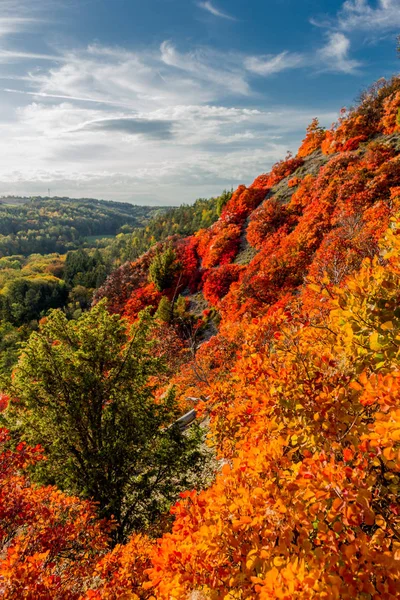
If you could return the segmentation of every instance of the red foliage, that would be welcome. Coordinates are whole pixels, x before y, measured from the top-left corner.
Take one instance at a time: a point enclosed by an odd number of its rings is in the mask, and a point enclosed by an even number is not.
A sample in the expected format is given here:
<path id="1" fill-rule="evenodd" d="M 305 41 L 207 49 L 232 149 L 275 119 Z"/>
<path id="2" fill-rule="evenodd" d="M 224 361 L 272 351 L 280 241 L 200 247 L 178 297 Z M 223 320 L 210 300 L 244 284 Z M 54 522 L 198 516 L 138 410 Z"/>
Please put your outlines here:
<path id="1" fill-rule="evenodd" d="M 399 112 L 400 106 L 400 77 L 394 77 L 391 81 L 380 80 L 368 90 L 362 94 L 362 100 L 358 106 L 348 111 L 342 109 L 338 122 L 332 126 L 331 130 L 327 132 L 321 146 L 322 150 L 325 154 L 331 154 L 337 152 L 348 151 L 357 149 L 360 143 L 379 133 L 390 134 L 400 130 Z"/>
<path id="2" fill-rule="evenodd" d="M 101 288 L 95 293 L 94 302 L 97 302 L 104 297 L 108 299 L 108 308 L 110 312 L 120 314 L 124 312 L 125 306 L 131 294 L 137 289 L 146 284 L 148 277 L 148 269 L 156 249 L 152 249 L 137 260 L 133 262 L 127 262 L 110 274 Z"/>
<path id="3" fill-rule="evenodd" d="M 342 150 L 345 152 L 349 151 L 353 151 L 357 149 L 361 143 L 368 139 L 368 135 L 359 135 L 354 137 L 347 140 L 343 145 L 343 146 Z"/>
<path id="4" fill-rule="evenodd" d="M 177 243 L 176 249 L 179 263 L 181 264 L 181 269 L 178 278 L 180 278 L 180 290 L 187 286 L 191 292 L 195 292 L 201 279 L 199 265 L 199 258 L 197 250 L 199 240 L 196 236 L 192 236 L 181 240 Z"/>
<path id="5" fill-rule="evenodd" d="M 106 524 L 97 520 L 95 506 L 91 503 L 67 496 L 53 487 L 39 487 L 31 485 L 26 473 L 29 466 L 44 459 L 40 447 L 32 448 L 22 443 L 14 451 L 5 449 L 9 437 L 3 428 L 0 433 L 0 541 L 2 550 L 0 561 L 0 596 L 8 600 L 78 600 L 91 578 L 99 553 L 104 552 L 108 543 Z"/>
<path id="6" fill-rule="evenodd" d="M 266 237 L 276 232 L 282 227 L 286 225 L 285 231 L 281 233 L 284 235 L 294 226 L 296 220 L 293 214 L 288 208 L 289 207 L 279 202 L 274 198 L 265 201 L 258 209 L 253 212 L 247 231 L 247 239 L 252 246 L 259 249 L 261 248 Z"/>
<path id="7" fill-rule="evenodd" d="M 131 321 L 135 320 L 140 312 L 147 307 L 152 307 L 152 312 L 155 312 L 161 299 L 162 295 L 155 287 L 152 281 L 143 287 L 139 288 L 134 291 L 126 304 L 123 315 L 127 317 Z"/>
<path id="8" fill-rule="evenodd" d="M 289 153 L 286 159 L 280 161 L 274 165 L 269 176 L 268 181 L 268 187 L 272 187 L 278 183 L 283 179 L 287 177 L 293 173 L 300 167 L 304 164 L 304 160 L 300 156 L 294 157 Z"/>
<path id="9" fill-rule="evenodd" d="M 387 225 L 391 212 L 390 205 L 391 189 L 400 178 L 400 161 L 387 146 L 371 144 L 365 156 L 343 153 L 331 159 L 321 170 L 317 178 L 308 176 L 303 179 L 288 205 L 282 206 L 272 200 L 264 202 L 262 206 L 252 214 L 248 229 L 248 240 L 261 250 L 242 274 L 238 283 L 232 285 L 220 306 L 225 318 L 231 319 L 245 313 L 258 313 L 267 304 L 272 304 L 284 295 L 301 285 L 308 271 L 319 280 L 327 270 L 335 282 L 340 282 L 343 277 L 358 267 L 366 256 L 371 256 L 376 250 L 376 238 Z"/>
<path id="10" fill-rule="evenodd" d="M 207 301 L 216 306 L 222 298 L 227 294 L 232 283 L 238 280 L 241 272 L 243 271 L 244 267 L 236 264 L 226 264 L 218 267 L 218 268 L 206 271 L 203 277 L 203 294 Z"/>
<path id="11" fill-rule="evenodd" d="M 254 182 L 250 187 L 240 186 L 234 193 L 229 201 L 224 208 L 221 215 L 221 221 L 225 221 L 229 223 L 233 223 L 241 225 L 251 212 L 255 209 L 265 196 L 265 191 L 263 187 L 257 187 Z"/>
<path id="12" fill-rule="evenodd" d="M 202 232 L 199 232 L 200 241 L 198 248 L 199 255 L 202 259 L 202 268 L 208 269 L 220 264 L 226 264 L 231 262 L 235 257 L 239 247 L 240 241 L 241 229 L 239 225 L 220 220 L 212 230 L 210 236 L 206 234 L 202 237 Z"/>
<path id="13" fill-rule="evenodd" d="M 188 397 L 201 398 L 196 413 L 208 416 L 212 442 L 225 466 L 206 490 L 186 492 L 172 510 L 175 520 L 172 531 L 155 542 L 137 535 L 99 560 L 94 570 L 93 555 L 104 551 L 105 531 L 93 524 L 94 507 L 50 489 L 33 488 L 23 471 L 28 462 L 41 459 L 40 450 L 20 446 L 15 453 L 3 451 L 0 495 L 0 534 L 4 542 L 0 567 L 0 592 L 6 598 L 81 599 L 106 600 L 128 597 L 134 600 L 189 598 L 200 589 L 205 598 L 313 599 L 370 597 L 392 600 L 398 597 L 400 543 L 399 533 L 400 412 L 397 404 L 400 390 L 398 300 L 400 264 L 399 222 L 400 198 L 400 160 L 394 137 L 381 141 L 382 133 L 398 132 L 399 77 L 366 93 L 360 106 L 342 114 L 337 124 L 327 133 L 313 120 L 296 158 L 288 157 L 256 179 L 250 187 L 240 186 L 224 209 L 219 222 L 190 238 L 172 241 L 181 268 L 175 288 L 188 286 L 192 292 L 202 288 L 204 297 L 219 310 L 221 321 L 218 333 L 199 346 L 185 347 L 175 327 L 157 324 L 155 354 L 166 357 L 171 369 L 163 383 L 175 385 L 183 408 Z M 154 249 L 107 281 L 113 311 L 122 305 L 131 320 L 147 305 L 156 308 L 162 296 L 148 280 L 148 269 Z M 271 188 L 300 168 L 304 157 L 320 149 L 332 157 L 316 174 L 290 178 L 288 186 L 297 188 L 285 206 L 272 197 Z M 247 265 L 231 264 L 246 233 L 249 242 L 259 251 Z M 65 556 L 72 547 L 73 561 Z"/>
<path id="14" fill-rule="evenodd" d="M 394 157 L 396 153 L 394 148 L 385 143 L 372 141 L 367 147 L 367 150 L 364 157 L 364 160 L 368 169 L 373 170 L 378 168 L 386 162 Z"/>
<path id="15" fill-rule="evenodd" d="M 0 393 L 0 413 L 4 411 L 7 407 L 9 402 L 9 396 L 1 392 Z"/>

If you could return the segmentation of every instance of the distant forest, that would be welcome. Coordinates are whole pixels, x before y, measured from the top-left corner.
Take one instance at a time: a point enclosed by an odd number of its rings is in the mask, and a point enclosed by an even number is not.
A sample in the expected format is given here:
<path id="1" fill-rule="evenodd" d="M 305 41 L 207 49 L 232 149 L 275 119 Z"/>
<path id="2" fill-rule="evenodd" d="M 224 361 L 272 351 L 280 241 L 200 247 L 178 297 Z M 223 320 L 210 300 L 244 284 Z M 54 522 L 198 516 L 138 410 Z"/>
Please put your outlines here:
<path id="1" fill-rule="evenodd" d="M 89 199 L 49 198 L 33 198 L 22 204 L 15 202 L 19 199 L 10 198 L 0 201 L 0 257 L 18 254 L 26 256 L 33 253 L 46 254 L 56 252 L 62 253 L 80 247 L 87 236 L 116 235 L 125 225 L 125 231 L 142 226 L 154 215 L 164 209 L 151 207 Z M 7 200 L 11 203 L 6 204 Z"/>
<path id="2" fill-rule="evenodd" d="M 224 206 L 232 194 L 226 191 L 216 198 L 199 199 L 192 205 L 185 205 L 176 208 L 146 207 L 120 203 L 87 199 L 73 200 L 66 198 L 35 198 L 22 204 L 23 199 L 10 198 L 14 205 L 0 205 L 0 377 L 9 375 L 19 353 L 19 343 L 27 340 L 32 332 L 37 329 L 39 320 L 46 315 L 50 309 L 61 308 L 68 319 L 77 319 L 91 307 L 94 291 L 104 283 L 108 275 L 121 264 L 134 260 L 153 246 L 171 236 L 185 236 L 210 226 L 217 220 Z M 106 234 L 112 239 L 102 239 Z"/>

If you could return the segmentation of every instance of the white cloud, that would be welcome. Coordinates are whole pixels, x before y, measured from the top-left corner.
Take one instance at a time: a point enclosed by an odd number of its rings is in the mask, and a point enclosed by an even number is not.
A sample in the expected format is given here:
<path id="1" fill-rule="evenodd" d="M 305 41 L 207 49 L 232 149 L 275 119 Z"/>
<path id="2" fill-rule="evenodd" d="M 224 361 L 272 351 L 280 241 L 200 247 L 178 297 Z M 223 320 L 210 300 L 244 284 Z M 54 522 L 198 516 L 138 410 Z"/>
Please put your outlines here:
<path id="1" fill-rule="evenodd" d="M 43 92 L 38 91 L 34 92 L 24 90 L 20 90 L 11 88 L 3 88 L 3 92 L 14 94 L 20 94 L 29 96 L 33 96 L 37 98 L 60 99 L 88 103 L 102 104 L 106 105 L 117 106 L 124 106 L 125 105 L 116 101 L 109 101 L 102 99 L 98 99 L 87 97 L 83 97 L 70 95 L 54 94 Z M 28 81 L 32 83 L 32 77 L 3 77 L 9 79 L 13 79 L 23 81 Z M 127 109 L 130 106 L 126 105 Z"/>
<path id="2" fill-rule="evenodd" d="M 1 0 L 0 33 L 0 38 L 15 34 L 32 30 L 38 29 L 39 25 L 46 21 L 49 7 L 57 3 L 61 4 L 62 0 L 40 0 L 40 2 L 35 2 L 32 0 Z"/>
<path id="3" fill-rule="evenodd" d="M 257 100 L 252 84 L 257 78 L 271 76 L 287 69 L 307 67 L 311 69 L 321 68 L 321 62 L 338 63 L 344 71 L 348 48 L 335 57 L 327 50 L 317 59 L 309 53 L 299 54 L 284 52 L 274 55 L 249 56 L 238 52 L 221 52 L 205 47 L 184 51 L 169 41 L 141 51 L 95 45 L 83 49 L 47 52 L 45 44 L 38 46 L 43 52 L 31 52 L 33 45 L 28 44 L 16 49 L 3 44 L 0 59 L 5 75 L 20 83 L 9 84 L 0 98 L 2 121 L 0 180 L 0 193 L 44 194 L 49 186 L 57 195 L 93 196 L 148 203 L 174 204 L 217 193 L 224 188 L 251 182 L 252 178 L 266 170 L 289 149 L 295 150 L 304 133 L 305 127 L 317 113 L 328 126 L 337 116 L 320 110 L 270 106 L 267 110 L 245 107 L 244 103 Z M 14 22 L 14 27 L 30 27 L 38 16 L 27 12 L 27 21 Z"/>
<path id="4" fill-rule="evenodd" d="M 0 50 L 0 63 L 8 63 L 16 61 L 21 61 L 22 59 L 29 60 L 51 61 L 51 62 L 63 60 L 61 56 L 29 52 L 25 52 L 9 50 Z"/>
<path id="5" fill-rule="evenodd" d="M 286 51 L 277 55 L 257 56 L 250 56 L 245 59 L 244 64 L 247 70 L 261 76 L 267 77 L 289 69 L 304 68 L 318 72 L 340 72 L 348 74 L 355 74 L 361 65 L 359 61 L 355 60 L 350 57 L 350 40 L 341 32 L 329 32 L 326 44 L 311 53 L 291 53 Z"/>
<path id="6" fill-rule="evenodd" d="M 262 57 L 253 56 L 246 58 L 245 65 L 247 69 L 259 75 L 266 76 L 278 73 L 282 71 L 302 66 L 307 62 L 305 56 L 297 53 L 290 53 L 286 51 L 276 55 L 260 56 Z"/>
<path id="7" fill-rule="evenodd" d="M 236 21 L 237 19 L 234 17 L 216 8 L 209 0 L 201 2 L 198 2 L 198 6 L 203 9 L 210 13 L 214 16 L 225 19 L 230 20 Z"/>
<path id="8" fill-rule="evenodd" d="M 347 0 L 343 5 L 338 15 L 338 27 L 344 31 L 354 31 L 358 30 L 371 32 L 384 31 L 396 31 L 400 26 L 400 0 L 378 0 L 376 8 L 372 7 L 368 0 Z"/>
<path id="9" fill-rule="evenodd" d="M 36 91 L 42 95 L 46 94 L 50 97 L 75 98 L 107 103 L 137 109 L 183 103 L 207 103 L 227 95 L 248 95 L 250 91 L 247 75 L 238 56 L 221 54 L 208 49 L 201 49 L 181 54 L 170 42 L 164 42 L 158 50 L 149 49 L 145 52 L 132 52 L 95 46 L 79 52 L 68 52 L 63 58 L 62 64 L 53 66 L 46 72 L 31 74 L 32 89 L 28 92 Z"/>
<path id="10" fill-rule="evenodd" d="M 400 0 L 376 0 L 374 7 L 368 0 L 346 0 L 342 5 L 335 18 L 328 16 L 313 18 L 309 21 L 315 26 L 348 33 L 364 32 L 372 36 L 384 34 L 390 32 L 398 32 L 400 25 Z"/>
<path id="11" fill-rule="evenodd" d="M 355 73 L 361 65 L 361 63 L 349 57 L 350 45 L 350 41 L 342 32 L 332 32 L 328 34 L 328 43 L 318 51 L 318 58 L 321 63 L 322 69 L 335 72 L 341 72 L 349 74 Z"/>
<path id="12" fill-rule="evenodd" d="M 0 17 L 0 37 L 2 37 L 19 32 L 26 30 L 30 26 L 36 22 L 33 18 L 16 17 Z"/>
<path id="13" fill-rule="evenodd" d="M 237 94 L 242 94 L 247 95 L 250 91 L 248 83 L 245 79 L 243 71 L 240 67 L 240 58 L 237 54 L 221 53 L 207 49 L 202 49 L 189 53 L 179 53 L 171 43 L 166 41 L 161 46 L 161 59 L 165 64 L 176 68 L 186 72 L 197 78 Z"/>
<path id="14" fill-rule="evenodd" d="M 190 201 L 199 196 L 215 194 L 224 188 L 241 183 L 250 183 L 253 177 L 266 170 L 290 148 L 294 150 L 303 134 L 305 124 L 321 111 L 314 109 L 305 110 L 272 107 L 266 111 L 244 108 L 204 105 L 174 105 L 158 107 L 154 104 L 146 110 L 126 111 L 109 107 L 63 102 L 54 104 L 45 101 L 31 103 L 19 109 L 16 116 L 16 122 L 3 127 L 0 149 L 3 158 L 0 168 L 0 193 L 45 193 L 48 186 L 57 195 L 95 196 L 138 202 L 178 203 Z M 337 115 L 329 113 L 322 116 L 322 122 L 329 125 Z M 162 134 L 166 130 L 172 136 Z"/>

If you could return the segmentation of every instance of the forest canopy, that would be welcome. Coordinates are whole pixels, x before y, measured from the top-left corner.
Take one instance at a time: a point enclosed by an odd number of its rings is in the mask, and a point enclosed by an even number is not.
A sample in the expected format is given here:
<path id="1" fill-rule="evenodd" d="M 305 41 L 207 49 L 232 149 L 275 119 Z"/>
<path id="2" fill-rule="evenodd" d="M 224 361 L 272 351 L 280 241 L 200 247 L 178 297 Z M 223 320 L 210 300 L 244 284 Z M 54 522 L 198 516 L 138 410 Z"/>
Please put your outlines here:
<path id="1" fill-rule="evenodd" d="M 76 200 L 68 198 L 31 198 L 21 205 L 7 205 L 4 200 L 0 204 L 0 256 L 19 254 L 27 255 L 35 253 L 46 254 L 56 252 L 62 252 L 79 247 L 87 236 L 116 235 L 123 226 L 140 227 L 154 214 L 160 212 L 160 208 L 138 206 L 126 203 L 121 203 L 89 199 Z"/>

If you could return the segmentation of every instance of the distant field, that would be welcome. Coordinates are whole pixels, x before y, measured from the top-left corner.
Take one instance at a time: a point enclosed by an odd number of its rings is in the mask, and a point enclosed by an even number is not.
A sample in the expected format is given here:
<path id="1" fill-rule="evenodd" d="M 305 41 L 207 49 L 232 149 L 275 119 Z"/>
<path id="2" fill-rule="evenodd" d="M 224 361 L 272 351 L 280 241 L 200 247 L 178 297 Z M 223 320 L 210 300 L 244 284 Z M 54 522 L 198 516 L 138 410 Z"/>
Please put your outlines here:
<path id="1" fill-rule="evenodd" d="M 103 235 L 100 234 L 98 235 L 85 236 L 84 241 L 90 243 L 96 242 L 97 240 L 106 239 L 112 239 L 116 237 L 116 235 L 115 234 L 111 234 Z"/>
<path id="2" fill-rule="evenodd" d="M 15 198 L 8 197 L 6 198 L 0 198 L 0 206 L 20 206 L 25 204 L 29 202 L 31 200 L 28 198 L 19 198 L 15 197 Z"/>

